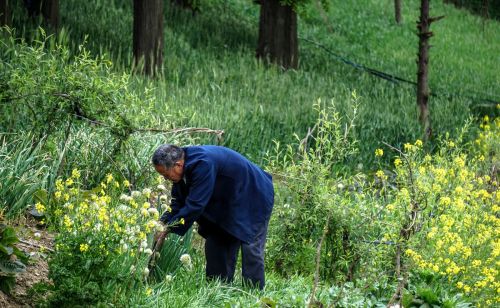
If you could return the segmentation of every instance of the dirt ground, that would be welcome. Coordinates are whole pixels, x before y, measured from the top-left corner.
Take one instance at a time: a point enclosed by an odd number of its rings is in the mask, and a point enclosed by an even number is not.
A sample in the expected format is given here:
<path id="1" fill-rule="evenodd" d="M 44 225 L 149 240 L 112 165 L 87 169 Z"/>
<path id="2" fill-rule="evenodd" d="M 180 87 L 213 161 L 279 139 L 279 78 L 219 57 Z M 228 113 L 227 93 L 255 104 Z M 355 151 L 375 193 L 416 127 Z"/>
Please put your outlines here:
<path id="1" fill-rule="evenodd" d="M 21 250 L 30 254 L 30 259 L 25 272 L 17 275 L 16 284 L 10 295 L 0 291 L 0 307 L 34 307 L 35 305 L 32 298 L 28 294 L 29 289 L 34 285 L 41 282 L 50 283 L 48 276 L 49 271 L 47 261 L 48 252 L 53 249 L 54 243 L 54 236 L 48 232 L 32 218 L 24 218 L 12 224 L 16 229 L 18 238 L 22 241 L 16 245 Z"/>

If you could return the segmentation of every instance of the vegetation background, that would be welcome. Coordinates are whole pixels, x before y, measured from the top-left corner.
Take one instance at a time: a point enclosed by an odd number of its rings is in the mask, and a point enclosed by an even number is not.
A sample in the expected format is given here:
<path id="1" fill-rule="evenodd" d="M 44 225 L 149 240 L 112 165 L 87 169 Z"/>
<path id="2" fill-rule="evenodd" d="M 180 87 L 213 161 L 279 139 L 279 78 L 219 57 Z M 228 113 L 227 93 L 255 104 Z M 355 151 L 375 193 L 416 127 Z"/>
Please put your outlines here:
<path id="1" fill-rule="evenodd" d="M 40 19 L 29 17 L 21 2 L 11 3 L 12 28 L 3 29 L 0 46 L 0 155 L 0 204 L 8 221 L 16 221 L 37 203 L 44 205 L 45 223 L 59 233 L 65 235 L 64 214 L 54 212 L 66 204 L 53 194 L 74 188 L 72 199 L 85 202 L 88 192 L 103 184 L 111 173 L 124 191 L 106 192 L 109 215 L 119 208 L 121 195 L 158 185 L 148 159 L 156 146 L 166 142 L 188 144 L 212 143 L 231 147 L 274 173 L 277 195 L 274 226 L 270 231 L 268 249 L 268 285 L 263 292 L 242 288 L 238 283 L 227 285 L 203 281 L 203 254 L 197 249 L 196 235 L 181 245 L 171 242 L 171 259 L 189 251 L 193 258 L 192 271 L 177 264 L 164 265 L 162 279 L 146 284 L 139 276 L 128 281 L 114 280 L 102 287 L 108 276 L 124 270 L 111 259 L 99 259 L 99 249 L 85 256 L 86 233 L 56 239 L 56 243 L 74 246 L 51 257 L 54 286 L 68 286 L 65 290 L 40 284 L 33 297 L 43 305 L 56 305 L 64 297 L 78 302 L 177 307 L 274 305 L 295 306 L 313 305 L 312 297 L 326 305 L 341 306 L 386 305 L 399 286 L 395 267 L 396 245 L 366 245 L 372 242 L 410 243 L 413 239 L 389 235 L 403 228 L 406 215 L 371 213 L 375 209 L 400 204 L 409 213 L 419 211 L 400 200 L 399 191 L 412 188 L 395 168 L 394 161 L 413 151 L 396 152 L 424 136 L 418 120 L 415 87 L 418 39 L 416 32 L 420 1 L 403 1 L 401 25 L 394 21 L 394 1 L 321 1 L 324 7 L 313 1 L 298 8 L 299 69 L 284 70 L 255 59 L 260 6 L 248 0 L 191 2 L 195 12 L 164 4 L 164 55 L 162 71 L 154 78 L 139 75 L 133 67 L 133 5 L 132 1 L 100 0 L 92 1 L 60 1 L 60 24 L 57 34 Z M 500 23 L 462 8 L 463 3 L 431 2 L 431 15 L 446 17 L 433 24 L 429 67 L 430 105 L 434 138 L 419 149 L 435 157 L 436 169 L 449 167 L 440 160 L 467 152 L 474 186 L 472 191 L 486 190 L 490 197 L 473 196 L 490 215 L 497 216 L 498 134 L 494 118 L 499 114 Z M 477 259 L 497 271 L 482 292 L 466 291 L 443 270 L 431 270 L 440 261 L 428 259 L 424 268 L 407 266 L 406 305 L 417 305 L 418 301 L 443 305 L 498 303 L 498 255 L 486 253 Z M 83 265 L 110 270 L 103 276 L 85 276 L 75 270 Z M 70 180 L 76 168 L 81 174 L 76 183 L 57 188 L 56 179 Z M 425 225 L 430 228 L 439 226 L 429 211 Z M 484 245 L 499 245 L 493 230 Z M 419 251 L 425 260 L 425 249 L 433 249 L 433 240 L 418 238 L 430 244 Z M 83 214 L 63 207 L 74 221 Z M 159 199 L 150 203 L 161 211 L 160 192 L 152 192 Z M 439 205 L 440 197 L 425 195 L 429 203 Z M 126 263 L 144 261 L 144 257 L 131 256 Z M 443 154 L 452 139 L 458 147 Z M 129 282 L 131 293 L 117 296 Z M 424 165 L 424 154 L 410 161 Z M 493 19 L 498 8 L 490 1 Z M 483 280 L 471 277 L 470 287 Z M 386 221 L 391 227 L 379 225 L 376 221 Z M 318 246 L 321 254 L 320 263 L 316 260 Z M 377 149 L 383 149 L 383 155 L 373 155 Z M 422 201 L 417 193 L 409 199 Z M 464 267 L 473 260 L 461 259 Z M 410 252 L 408 264 L 416 259 Z M 131 186 L 122 187 L 125 179 Z"/>

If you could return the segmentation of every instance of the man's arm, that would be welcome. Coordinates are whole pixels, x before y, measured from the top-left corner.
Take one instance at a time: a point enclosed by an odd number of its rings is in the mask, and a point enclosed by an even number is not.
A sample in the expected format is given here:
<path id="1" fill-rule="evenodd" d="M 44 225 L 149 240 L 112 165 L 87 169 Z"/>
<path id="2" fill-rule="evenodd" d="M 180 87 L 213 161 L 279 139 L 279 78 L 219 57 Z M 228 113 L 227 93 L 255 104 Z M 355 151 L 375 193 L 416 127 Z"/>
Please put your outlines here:
<path id="1" fill-rule="evenodd" d="M 169 227 L 169 231 L 180 235 L 184 235 L 194 222 L 203 212 L 209 202 L 214 190 L 216 177 L 216 169 L 214 163 L 202 159 L 197 165 L 193 167 L 192 178 L 192 183 L 188 195 L 185 200 L 184 206 L 180 207 L 176 213 L 170 216 L 168 222 L 173 225 Z"/>

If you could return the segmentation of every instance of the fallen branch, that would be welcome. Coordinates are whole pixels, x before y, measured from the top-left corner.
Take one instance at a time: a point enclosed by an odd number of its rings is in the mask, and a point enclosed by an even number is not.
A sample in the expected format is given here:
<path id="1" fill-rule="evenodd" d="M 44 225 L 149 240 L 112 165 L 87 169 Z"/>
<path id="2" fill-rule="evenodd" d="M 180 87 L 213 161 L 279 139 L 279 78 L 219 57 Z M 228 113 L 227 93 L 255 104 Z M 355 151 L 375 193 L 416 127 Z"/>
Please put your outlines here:
<path id="1" fill-rule="evenodd" d="M 40 245 L 35 243 L 31 243 L 20 239 L 19 242 L 19 244 L 31 247 L 33 247 L 46 250 L 52 252 L 54 252 L 54 250 L 45 246 Z"/>

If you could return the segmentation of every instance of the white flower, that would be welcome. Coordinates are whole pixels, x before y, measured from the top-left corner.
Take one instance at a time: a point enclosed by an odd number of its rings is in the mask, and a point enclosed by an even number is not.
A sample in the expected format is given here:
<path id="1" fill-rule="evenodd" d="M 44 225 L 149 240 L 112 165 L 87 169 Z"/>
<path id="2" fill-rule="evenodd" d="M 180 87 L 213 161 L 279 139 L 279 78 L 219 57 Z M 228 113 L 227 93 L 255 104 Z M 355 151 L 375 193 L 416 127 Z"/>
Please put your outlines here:
<path id="1" fill-rule="evenodd" d="M 145 269 L 144 267 L 143 274 L 144 276 L 148 276 L 150 271 L 149 270 L 147 267 Z"/>
<path id="2" fill-rule="evenodd" d="M 35 238 L 40 238 L 41 236 L 42 235 L 38 232 L 34 233 L 34 235 Z"/>
<path id="3" fill-rule="evenodd" d="M 337 186 L 337 187 L 339 190 L 343 190 L 344 189 L 344 185 L 341 183 L 340 182 Z"/>
<path id="4" fill-rule="evenodd" d="M 121 201 L 129 201 L 131 197 L 125 194 L 121 194 L 119 198 Z"/>
<path id="5" fill-rule="evenodd" d="M 148 255 L 152 255 L 153 252 L 152 251 L 150 248 L 148 248 L 144 250 L 144 253 Z"/>
<path id="6" fill-rule="evenodd" d="M 122 246 L 122 248 L 125 252 L 126 251 L 128 250 L 128 246 L 125 242 Z"/>
<path id="7" fill-rule="evenodd" d="M 163 224 L 159 222 L 157 222 L 155 226 L 155 230 L 159 232 L 161 232 L 165 231 L 165 228 Z"/>
<path id="8" fill-rule="evenodd" d="M 149 213 L 147 209 L 142 208 L 141 210 L 141 214 L 146 217 L 150 216 L 149 215 Z"/>
<path id="9" fill-rule="evenodd" d="M 147 248 L 148 245 L 146 241 L 142 241 L 140 246 L 142 247 L 140 248 Z"/>
<path id="10" fill-rule="evenodd" d="M 132 191 L 131 196 L 134 198 L 139 198 L 141 196 L 141 192 L 139 191 Z"/>
<path id="11" fill-rule="evenodd" d="M 161 184 L 157 186 L 157 189 L 161 191 L 166 191 L 166 187 L 162 184 Z"/>
<path id="12" fill-rule="evenodd" d="M 126 205 L 122 204 L 121 203 L 118 207 L 118 211 L 125 212 L 129 209 Z"/>
<path id="13" fill-rule="evenodd" d="M 159 214 L 158 210 L 155 208 L 149 208 L 148 211 L 151 215 L 156 216 L 160 215 Z"/>
<path id="14" fill-rule="evenodd" d="M 183 265 L 189 268 L 190 268 L 192 264 L 191 262 L 191 258 L 189 254 L 183 254 L 182 256 L 181 254 L 180 260 Z"/>
<path id="15" fill-rule="evenodd" d="M 142 194 L 146 196 L 147 198 L 151 193 L 151 189 L 147 188 L 144 188 L 142 192 Z"/>
<path id="16" fill-rule="evenodd" d="M 168 274 L 170 275 L 166 275 L 165 280 L 165 281 L 170 282 L 171 282 L 173 278 L 172 275 Z"/>
<path id="17" fill-rule="evenodd" d="M 134 265 L 131 265 L 130 270 L 131 273 L 134 273 L 136 268 L 135 267 Z"/>
<path id="18" fill-rule="evenodd" d="M 168 202 L 168 197 L 165 195 L 161 195 L 160 197 L 160 201 L 163 202 Z"/>

